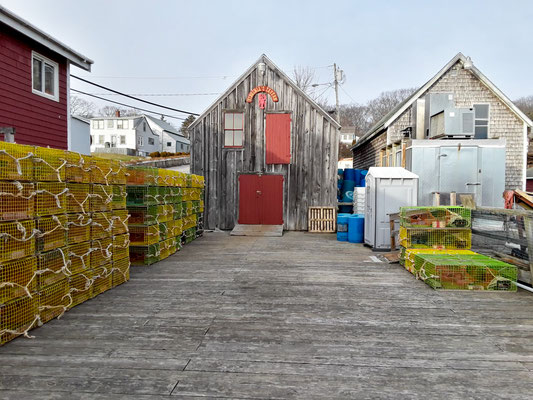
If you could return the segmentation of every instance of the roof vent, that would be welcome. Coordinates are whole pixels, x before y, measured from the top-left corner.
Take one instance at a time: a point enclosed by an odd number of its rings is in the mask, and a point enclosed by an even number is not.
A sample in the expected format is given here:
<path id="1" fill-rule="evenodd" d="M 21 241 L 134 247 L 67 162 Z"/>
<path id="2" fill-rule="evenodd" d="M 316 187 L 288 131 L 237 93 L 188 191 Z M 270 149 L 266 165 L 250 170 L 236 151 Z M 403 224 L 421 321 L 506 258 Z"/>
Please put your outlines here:
<path id="1" fill-rule="evenodd" d="M 463 67 L 464 69 L 468 70 L 472 68 L 473 67 L 473 63 L 470 57 L 468 56 L 465 61 Z"/>

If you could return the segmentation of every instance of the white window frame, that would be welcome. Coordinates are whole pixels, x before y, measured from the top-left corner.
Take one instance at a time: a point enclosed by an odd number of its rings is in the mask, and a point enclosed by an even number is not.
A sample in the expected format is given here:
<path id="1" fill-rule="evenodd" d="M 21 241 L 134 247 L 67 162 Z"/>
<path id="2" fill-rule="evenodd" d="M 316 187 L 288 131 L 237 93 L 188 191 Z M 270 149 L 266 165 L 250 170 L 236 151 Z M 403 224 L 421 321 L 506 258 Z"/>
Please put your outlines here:
<path id="1" fill-rule="evenodd" d="M 143 138 L 144 137 L 140 136 L 139 135 L 137 143 L 139 147 L 140 146 L 143 146 Z"/>
<path id="2" fill-rule="evenodd" d="M 476 125 L 476 120 L 482 121 L 486 120 L 487 124 L 486 123 L 487 131 L 487 139 L 490 139 L 490 126 L 491 108 L 491 104 L 482 102 L 480 103 L 474 103 L 472 107 L 474 111 L 474 137 L 475 139 L 476 127 L 479 126 L 486 126 L 484 125 Z M 477 105 L 485 105 L 488 107 L 487 118 L 476 118 L 475 107 L 475 106 L 479 106 Z"/>
<path id="3" fill-rule="evenodd" d="M 120 144 L 122 145 L 126 145 L 126 136 L 124 135 L 120 135 Z"/>
<path id="4" fill-rule="evenodd" d="M 59 64 L 40 54 L 32 50 L 31 69 L 31 83 L 32 93 L 55 101 L 59 103 Z M 44 90 L 45 90 L 45 81 L 44 64 L 46 63 L 50 65 L 54 68 L 54 95 L 47 94 Z M 34 76 L 33 71 L 33 60 L 38 58 L 42 63 L 42 68 L 41 72 L 42 86 L 43 91 L 36 90 L 33 86 L 33 80 Z"/>

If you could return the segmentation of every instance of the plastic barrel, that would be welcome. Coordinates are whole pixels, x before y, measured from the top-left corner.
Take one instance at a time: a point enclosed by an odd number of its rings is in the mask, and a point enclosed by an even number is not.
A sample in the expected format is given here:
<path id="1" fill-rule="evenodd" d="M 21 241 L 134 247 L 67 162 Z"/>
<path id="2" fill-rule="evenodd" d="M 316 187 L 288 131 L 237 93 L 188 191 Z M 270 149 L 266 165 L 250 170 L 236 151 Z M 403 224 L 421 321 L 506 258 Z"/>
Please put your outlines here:
<path id="1" fill-rule="evenodd" d="M 364 239 L 364 214 L 352 214 L 348 219 L 348 241 L 352 243 L 363 243 Z"/>
<path id="2" fill-rule="evenodd" d="M 366 185 L 366 176 L 368 172 L 368 170 L 361 170 L 360 175 L 360 182 L 359 186 L 361 187 L 365 187 Z"/>
<path id="3" fill-rule="evenodd" d="M 337 240 L 340 241 L 348 241 L 348 221 L 351 215 L 352 214 L 343 213 L 339 213 L 337 216 Z"/>
<path id="4" fill-rule="evenodd" d="M 344 169 L 344 180 L 353 181 L 355 181 L 356 176 L 355 169 L 351 168 L 348 168 Z"/>

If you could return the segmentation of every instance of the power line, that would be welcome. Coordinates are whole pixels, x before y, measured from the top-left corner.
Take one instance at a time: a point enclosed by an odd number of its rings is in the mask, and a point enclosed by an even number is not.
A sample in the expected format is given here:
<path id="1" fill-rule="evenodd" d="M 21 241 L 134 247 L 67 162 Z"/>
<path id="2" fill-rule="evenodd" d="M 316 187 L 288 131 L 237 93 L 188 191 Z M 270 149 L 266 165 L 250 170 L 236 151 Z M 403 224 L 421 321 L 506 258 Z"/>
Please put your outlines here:
<path id="1" fill-rule="evenodd" d="M 199 96 L 218 95 L 221 93 L 219 92 L 216 92 L 212 93 L 130 93 L 127 95 L 134 96 Z M 112 93 L 90 93 L 94 95 L 107 96 L 118 96 L 118 94 Z"/>
<path id="2" fill-rule="evenodd" d="M 109 88 L 92 82 L 80 77 L 73 75 L 70 76 L 87 83 L 93 85 L 102 89 L 107 90 L 120 95 L 133 99 L 137 101 L 152 105 L 158 107 L 190 115 L 199 116 L 199 114 L 186 111 L 162 105 L 145 100 L 126 94 Z"/>
<path id="3" fill-rule="evenodd" d="M 185 120 L 185 118 L 169 115 L 160 113 L 145 109 L 136 107 L 123 103 L 107 99 L 88 93 L 75 89 L 71 88 L 70 90 L 78 93 L 99 99 L 108 102 L 128 107 L 138 110 L 147 112 L 155 115 L 159 115 L 163 116 L 180 120 Z"/>
<path id="4" fill-rule="evenodd" d="M 357 103 L 349 93 L 341 86 L 340 85 L 341 90 L 355 103 Z"/>
<path id="5" fill-rule="evenodd" d="M 186 79 L 222 79 L 224 80 L 228 78 L 234 78 L 238 76 L 236 75 L 214 76 L 169 76 L 165 77 L 159 76 L 93 76 L 89 76 L 94 79 L 146 79 L 163 80 Z"/>

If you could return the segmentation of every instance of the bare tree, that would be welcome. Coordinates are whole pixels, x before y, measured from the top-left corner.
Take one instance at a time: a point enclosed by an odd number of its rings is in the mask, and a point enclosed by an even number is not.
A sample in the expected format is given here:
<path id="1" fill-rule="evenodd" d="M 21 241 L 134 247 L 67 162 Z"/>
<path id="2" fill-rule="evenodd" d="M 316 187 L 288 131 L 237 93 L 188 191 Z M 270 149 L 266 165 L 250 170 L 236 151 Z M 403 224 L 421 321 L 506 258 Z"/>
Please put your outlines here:
<path id="1" fill-rule="evenodd" d="M 91 118 L 94 116 L 96 107 L 94 103 L 91 102 L 77 96 L 70 96 L 70 111 L 71 115 L 74 115 L 86 118 Z"/>
<path id="2" fill-rule="evenodd" d="M 340 105 L 340 122 L 341 126 L 355 126 L 355 133 L 358 137 L 362 135 L 369 129 L 370 125 L 368 111 L 366 106 L 355 103 L 354 104 Z"/>
<path id="3" fill-rule="evenodd" d="M 315 76 L 314 72 L 311 68 L 307 67 L 299 66 L 295 66 L 293 69 L 293 78 L 297 86 L 302 90 L 308 94 L 310 94 L 313 85 L 315 80 Z"/>
<path id="4" fill-rule="evenodd" d="M 115 116 L 117 111 L 120 111 L 120 115 L 123 116 L 134 116 L 139 115 L 142 113 L 140 111 L 133 108 L 127 108 L 112 106 L 103 106 L 105 107 L 101 107 L 98 111 L 98 115 L 100 116 L 107 117 Z"/>
<path id="5" fill-rule="evenodd" d="M 410 96 L 416 91 L 416 88 L 406 88 L 404 89 L 399 89 L 391 91 L 382 92 L 377 98 L 368 102 L 366 106 L 370 125 L 374 125 L 396 106 Z"/>
<path id="6" fill-rule="evenodd" d="M 533 119 L 533 94 L 532 96 L 522 97 L 514 101 L 514 104 L 531 119 Z"/>

